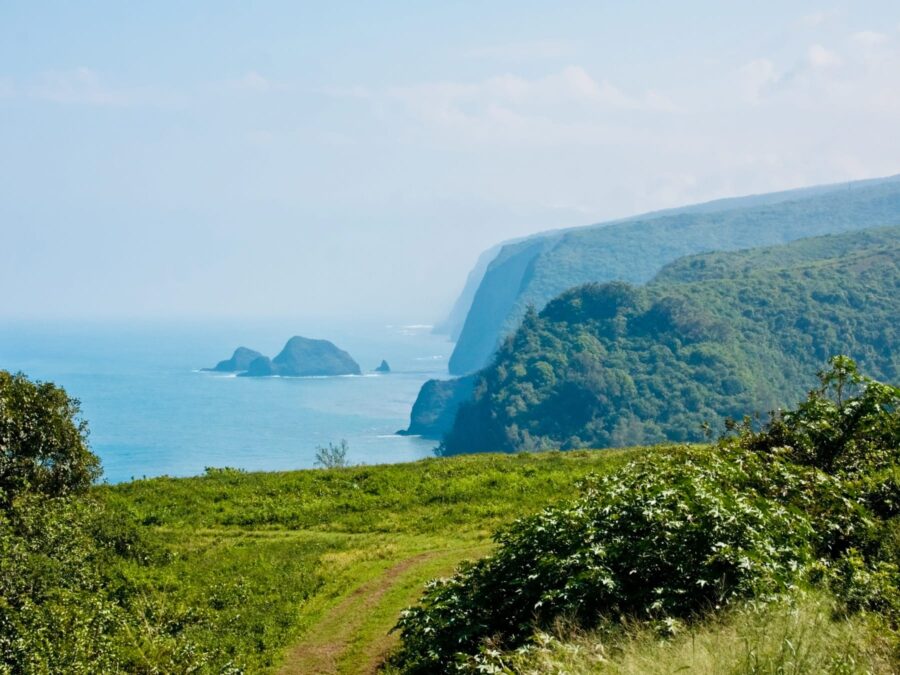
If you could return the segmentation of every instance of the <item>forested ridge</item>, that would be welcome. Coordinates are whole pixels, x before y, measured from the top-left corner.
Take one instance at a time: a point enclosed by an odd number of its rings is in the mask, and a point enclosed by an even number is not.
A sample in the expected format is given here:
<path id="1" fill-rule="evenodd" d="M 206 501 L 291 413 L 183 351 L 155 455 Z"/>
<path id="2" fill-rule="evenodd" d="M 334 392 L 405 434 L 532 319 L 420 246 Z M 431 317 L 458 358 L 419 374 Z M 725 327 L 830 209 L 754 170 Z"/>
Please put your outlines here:
<path id="1" fill-rule="evenodd" d="M 586 285 L 567 291 L 549 303 L 540 313 L 530 309 L 518 331 L 504 342 L 493 363 L 477 377 L 472 401 L 463 404 L 441 448 L 442 453 L 577 447 L 610 447 L 667 441 L 699 441 L 721 429 L 726 418 L 771 411 L 794 400 L 813 384 L 813 376 L 831 354 L 848 353 L 877 378 L 896 383 L 900 367 L 897 351 L 900 316 L 900 226 L 804 240 L 787 245 L 730 253 L 703 254 L 676 261 L 643 288 L 619 282 Z"/>
<path id="2" fill-rule="evenodd" d="M 718 201 L 596 225 L 543 234 L 505 245 L 488 267 L 476 292 L 449 364 L 451 374 L 467 374 L 486 366 L 504 338 L 515 331 L 530 304 L 540 309 L 553 298 L 571 287 L 590 282 L 623 281 L 636 284 L 648 283 L 663 266 L 683 256 L 713 251 L 724 251 L 783 244 L 803 238 L 896 224 L 900 221 L 900 180 L 897 177 Z"/>

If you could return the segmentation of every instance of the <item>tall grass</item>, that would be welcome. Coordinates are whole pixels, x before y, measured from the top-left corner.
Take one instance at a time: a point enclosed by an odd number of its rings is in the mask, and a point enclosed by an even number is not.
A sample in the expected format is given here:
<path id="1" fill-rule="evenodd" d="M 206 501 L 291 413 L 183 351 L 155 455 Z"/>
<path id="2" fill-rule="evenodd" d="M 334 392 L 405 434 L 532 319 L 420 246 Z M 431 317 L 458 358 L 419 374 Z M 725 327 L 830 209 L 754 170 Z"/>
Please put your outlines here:
<path id="1" fill-rule="evenodd" d="M 524 675 L 550 674 L 583 675 L 589 674 L 646 675 L 681 673 L 720 675 L 751 675 L 888 674 L 897 672 L 898 664 L 876 618 L 864 615 L 837 616 L 831 598 L 818 594 L 806 594 L 773 604 L 748 603 L 718 618 L 687 629 L 673 638 L 663 639 L 649 628 L 635 625 L 616 633 L 559 631 L 557 636 L 538 634 L 535 645 L 523 649 L 496 665 Z"/>

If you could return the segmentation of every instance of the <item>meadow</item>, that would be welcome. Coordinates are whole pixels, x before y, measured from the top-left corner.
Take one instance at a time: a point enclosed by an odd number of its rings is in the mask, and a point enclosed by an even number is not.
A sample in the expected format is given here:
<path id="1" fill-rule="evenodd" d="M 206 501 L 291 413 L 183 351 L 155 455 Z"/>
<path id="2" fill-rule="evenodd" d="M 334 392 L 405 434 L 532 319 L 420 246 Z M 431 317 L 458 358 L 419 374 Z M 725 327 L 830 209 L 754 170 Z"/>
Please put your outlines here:
<path id="1" fill-rule="evenodd" d="M 210 672 L 372 673 L 397 640 L 390 632 L 403 608 L 417 601 L 427 580 L 451 573 L 461 560 L 479 558 L 491 550 L 494 529 L 576 493 L 578 481 L 591 473 L 604 474 L 620 467 L 641 448 L 624 451 L 589 451 L 455 457 L 404 464 L 268 473 L 246 473 L 230 469 L 211 469 L 197 478 L 158 478 L 95 488 L 94 494 L 112 511 L 127 514 L 161 554 L 151 564 L 123 564 L 121 572 L 142 589 L 152 630 L 170 633 L 170 639 L 148 643 L 144 666 L 147 673 L 176 663 L 171 650 L 197 655 L 194 666 Z"/>

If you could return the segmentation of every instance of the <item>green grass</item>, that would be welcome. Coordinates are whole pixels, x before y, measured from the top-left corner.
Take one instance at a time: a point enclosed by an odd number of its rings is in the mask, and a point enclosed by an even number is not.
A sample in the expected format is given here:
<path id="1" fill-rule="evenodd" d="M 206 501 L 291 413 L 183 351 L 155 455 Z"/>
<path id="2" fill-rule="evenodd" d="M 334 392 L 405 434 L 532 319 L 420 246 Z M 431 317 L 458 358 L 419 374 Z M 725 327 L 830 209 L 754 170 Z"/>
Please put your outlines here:
<path id="1" fill-rule="evenodd" d="M 149 565 L 128 564 L 120 572 L 139 585 L 148 630 L 179 637 L 178 649 L 203 654 L 203 671 L 242 669 L 248 672 L 272 672 L 287 664 L 286 673 L 321 669 L 349 673 L 367 672 L 394 643 L 388 633 L 403 608 L 417 600 L 427 579 L 449 574 L 462 559 L 479 557 L 491 549 L 491 533 L 499 526 L 577 493 L 576 482 L 587 474 L 612 472 L 642 448 L 634 450 L 473 456 L 425 460 L 409 464 L 273 473 L 249 473 L 216 469 L 199 478 L 159 478 L 96 488 L 96 494 L 111 507 L 129 512 L 165 554 Z M 173 656 L 159 652 L 166 640 L 138 642 L 148 673 Z"/>
<path id="2" fill-rule="evenodd" d="M 835 607 L 827 596 L 819 594 L 801 594 L 787 601 L 770 605 L 749 603 L 708 622 L 703 623 L 671 639 L 662 640 L 649 628 L 637 626 L 617 634 L 571 632 L 561 629 L 562 638 L 542 634 L 534 647 L 506 658 L 505 665 L 524 675 L 563 673 L 570 675 L 604 674 L 617 675 L 660 675 L 678 672 L 717 675 L 753 675 L 888 674 L 896 672 L 891 647 L 882 637 L 887 633 L 872 616 L 858 615 L 848 618 L 835 615 Z"/>

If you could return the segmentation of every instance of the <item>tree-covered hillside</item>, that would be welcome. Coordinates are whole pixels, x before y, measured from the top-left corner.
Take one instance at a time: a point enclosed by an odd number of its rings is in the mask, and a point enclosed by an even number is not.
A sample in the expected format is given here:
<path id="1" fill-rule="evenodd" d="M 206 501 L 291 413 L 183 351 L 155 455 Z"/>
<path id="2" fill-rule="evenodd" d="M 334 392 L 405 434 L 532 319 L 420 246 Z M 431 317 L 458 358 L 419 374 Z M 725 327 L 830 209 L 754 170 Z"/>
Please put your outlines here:
<path id="1" fill-rule="evenodd" d="M 449 364 L 451 374 L 466 374 L 485 367 L 505 336 L 515 330 L 529 305 L 540 308 L 565 289 L 588 282 L 624 281 L 636 284 L 647 282 L 666 264 L 682 256 L 711 251 L 723 251 L 785 243 L 802 238 L 900 223 L 900 179 L 894 178 L 722 201 L 604 224 L 538 236 L 504 246 L 488 268 L 478 288 Z"/>
<path id="2" fill-rule="evenodd" d="M 726 417 L 738 418 L 750 411 L 764 413 L 792 402 L 814 383 L 812 376 L 832 354 L 847 353 L 878 378 L 894 383 L 900 377 L 900 226 L 838 236 L 805 240 L 784 246 L 727 254 L 713 253 L 678 261 L 643 288 L 619 282 L 573 288 L 550 302 L 542 312 L 529 311 L 518 331 L 504 342 L 493 364 L 477 376 L 473 400 L 462 405 L 441 449 L 445 453 L 587 446 L 605 447 L 654 442 L 703 440 L 705 423 L 719 430 Z"/>

